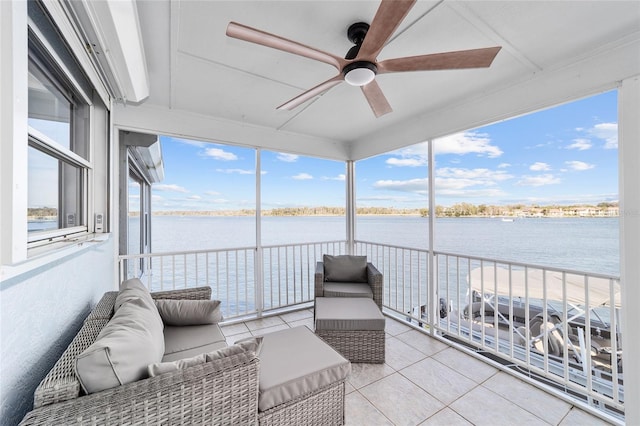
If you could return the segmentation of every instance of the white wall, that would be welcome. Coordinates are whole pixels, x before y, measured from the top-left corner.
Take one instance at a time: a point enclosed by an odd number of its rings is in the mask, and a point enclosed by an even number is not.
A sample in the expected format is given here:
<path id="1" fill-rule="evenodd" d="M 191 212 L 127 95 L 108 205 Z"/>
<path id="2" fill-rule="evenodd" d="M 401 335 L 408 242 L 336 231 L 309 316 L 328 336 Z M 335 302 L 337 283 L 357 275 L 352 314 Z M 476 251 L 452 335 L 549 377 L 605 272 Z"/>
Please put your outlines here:
<path id="1" fill-rule="evenodd" d="M 58 261 L 4 281 L 0 282 L 0 310 L 2 318 L 0 325 L 0 375 L 2 382 L 0 390 L 0 422 L 4 425 L 16 425 L 33 406 L 33 392 L 38 384 L 54 364 L 79 329 L 84 319 L 105 291 L 114 290 L 116 285 L 113 250 L 114 238 L 109 238 L 106 242 L 97 243 Z"/>

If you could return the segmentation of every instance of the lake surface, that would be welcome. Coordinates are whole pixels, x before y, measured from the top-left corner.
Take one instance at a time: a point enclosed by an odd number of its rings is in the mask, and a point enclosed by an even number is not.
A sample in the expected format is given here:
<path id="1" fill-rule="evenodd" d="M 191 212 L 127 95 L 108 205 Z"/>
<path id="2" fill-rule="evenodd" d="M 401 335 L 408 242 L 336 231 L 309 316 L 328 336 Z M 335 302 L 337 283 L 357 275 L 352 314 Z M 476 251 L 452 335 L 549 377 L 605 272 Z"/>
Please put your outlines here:
<path id="1" fill-rule="evenodd" d="M 587 272 L 608 274 L 619 276 L 619 218 L 536 218 L 516 219 L 512 222 L 504 222 L 499 218 L 438 218 L 435 223 L 434 238 L 434 251 L 557 267 Z M 153 252 L 159 252 L 247 247 L 255 246 L 256 236 L 254 217 L 241 217 L 153 216 L 152 245 Z M 262 223 L 262 246 L 340 240 L 344 240 L 346 224 L 344 217 L 264 217 Z M 416 248 L 428 249 L 428 218 L 395 216 L 363 216 L 357 218 L 356 235 L 357 240 Z"/>

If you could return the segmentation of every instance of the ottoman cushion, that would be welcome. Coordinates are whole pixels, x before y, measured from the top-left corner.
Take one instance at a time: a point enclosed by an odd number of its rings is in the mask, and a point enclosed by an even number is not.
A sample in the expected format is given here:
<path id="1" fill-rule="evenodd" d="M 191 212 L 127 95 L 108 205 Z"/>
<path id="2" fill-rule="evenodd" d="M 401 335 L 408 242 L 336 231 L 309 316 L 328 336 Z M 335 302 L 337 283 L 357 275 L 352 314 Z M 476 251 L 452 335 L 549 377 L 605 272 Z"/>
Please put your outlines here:
<path id="1" fill-rule="evenodd" d="M 385 319 L 378 307 L 372 299 L 364 298 L 316 298 L 315 323 L 315 331 L 322 330 L 344 331 L 351 330 L 364 330 L 375 331 L 384 330 L 385 326 Z"/>
<path id="2" fill-rule="evenodd" d="M 303 326 L 292 328 L 263 335 L 263 343 L 260 355 L 259 394 L 258 407 L 261 412 L 292 400 L 346 378 L 351 373 L 351 366 L 350 362 L 319 338 L 311 331 Z"/>

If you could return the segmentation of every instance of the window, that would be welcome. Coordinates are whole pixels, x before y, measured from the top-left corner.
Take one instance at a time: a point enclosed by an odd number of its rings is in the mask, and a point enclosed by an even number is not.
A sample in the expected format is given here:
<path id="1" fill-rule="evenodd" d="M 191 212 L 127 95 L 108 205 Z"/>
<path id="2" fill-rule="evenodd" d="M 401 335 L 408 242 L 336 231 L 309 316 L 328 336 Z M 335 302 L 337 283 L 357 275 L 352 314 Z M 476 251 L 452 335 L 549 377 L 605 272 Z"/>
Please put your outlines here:
<path id="1" fill-rule="evenodd" d="M 89 105 L 69 81 L 56 62 L 46 52 L 34 35 L 29 37 L 28 93 L 28 204 L 27 208 L 28 222 L 28 241 L 32 245 L 64 238 L 68 235 L 88 231 L 87 192 L 87 183 L 91 166 L 89 155 Z"/>

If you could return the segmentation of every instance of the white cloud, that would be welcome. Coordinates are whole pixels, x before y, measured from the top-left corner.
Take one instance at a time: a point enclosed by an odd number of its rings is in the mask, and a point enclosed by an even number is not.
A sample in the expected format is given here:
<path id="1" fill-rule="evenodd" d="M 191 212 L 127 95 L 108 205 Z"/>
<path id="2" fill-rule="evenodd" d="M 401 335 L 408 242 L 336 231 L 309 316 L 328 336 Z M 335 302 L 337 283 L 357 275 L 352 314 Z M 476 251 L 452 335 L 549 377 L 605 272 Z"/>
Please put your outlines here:
<path id="1" fill-rule="evenodd" d="M 571 170 L 578 171 L 582 171 L 591 169 L 595 167 L 595 165 L 586 163 L 581 161 L 566 161 L 565 163 Z"/>
<path id="2" fill-rule="evenodd" d="M 298 180 L 309 180 L 313 179 L 313 176 L 309 174 L 305 173 L 299 173 L 298 175 L 292 176 L 293 179 Z"/>
<path id="3" fill-rule="evenodd" d="M 292 154 L 282 153 L 278 153 L 277 157 L 276 158 L 281 161 L 286 162 L 296 162 L 299 157 L 298 155 Z"/>
<path id="4" fill-rule="evenodd" d="M 448 136 L 434 140 L 434 144 L 435 154 L 458 154 L 462 155 L 472 153 L 491 158 L 496 158 L 502 155 L 503 151 L 498 147 L 491 144 L 491 140 L 487 134 L 472 132 L 465 132 Z"/>
<path id="5" fill-rule="evenodd" d="M 234 161 L 238 159 L 238 158 L 234 153 L 226 151 L 222 149 L 218 148 L 206 148 L 203 153 L 204 156 L 213 158 L 214 159 L 224 161 Z"/>
<path id="6" fill-rule="evenodd" d="M 569 149 L 576 149 L 581 151 L 590 149 L 592 146 L 591 140 L 580 138 L 578 139 L 574 139 L 572 144 L 567 146 L 566 148 Z"/>
<path id="7" fill-rule="evenodd" d="M 524 186 L 542 186 L 554 184 L 559 184 L 562 180 L 551 174 L 541 174 L 543 175 L 531 176 L 523 176 L 521 180 L 517 182 L 517 185 Z"/>
<path id="8" fill-rule="evenodd" d="M 587 131 L 592 135 L 597 138 L 605 141 L 604 149 L 618 149 L 618 123 L 599 123 Z"/>
<path id="9" fill-rule="evenodd" d="M 175 184 L 153 184 L 152 188 L 155 190 L 162 191 L 175 192 L 184 193 L 188 193 L 189 191 L 183 187 L 180 186 Z"/>
<path id="10" fill-rule="evenodd" d="M 529 167 L 530 170 L 535 171 L 547 171 L 551 170 L 550 166 L 546 163 L 542 162 L 536 162 Z"/>
<path id="11" fill-rule="evenodd" d="M 252 170 L 240 169 L 216 169 L 217 172 L 229 174 L 233 174 L 250 175 L 256 173 Z"/>
<path id="12" fill-rule="evenodd" d="M 509 163 L 502 163 L 498 165 L 498 168 L 507 168 L 513 166 Z"/>
<path id="13" fill-rule="evenodd" d="M 471 169 L 453 168 L 444 167 L 446 168 L 436 169 L 436 177 L 446 178 L 465 179 L 474 181 L 476 185 L 492 185 L 499 181 L 507 180 L 514 177 L 505 171 L 496 171 L 484 168 Z"/>
<path id="14" fill-rule="evenodd" d="M 417 178 L 419 179 L 401 180 L 379 180 L 374 183 L 373 187 L 377 189 L 382 189 L 405 192 L 410 192 L 422 194 L 427 194 L 427 185 L 428 179 L 424 178 Z"/>
<path id="15" fill-rule="evenodd" d="M 344 181 L 346 180 L 346 176 L 344 174 L 340 174 L 334 177 L 328 177 L 326 176 L 322 177 L 322 180 L 329 180 Z"/>
<path id="16" fill-rule="evenodd" d="M 201 196 L 197 195 L 193 195 L 186 198 L 189 200 L 201 200 Z"/>
<path id="17" fill-rule="evenodd" d="M 204 193 L 207 195 L 215 196 L 220 195 L 220 193 L 216 191 L 205 191 Z"/>
<path id="18" fill-rule="evenodd" d="M 393 158 L 393 157 L 386 160 L 386 163 L 393 166 L 402 167 L 416 167 L 423 166 L 427 165 L 427 157 L 401 158 Z"/>
<path id="19" fill-rule="evenodd" d="M 225 204 L 229 203 L 229 200 L 225 199 L 215 199 L 211 202 L 218 204 Z"/>

